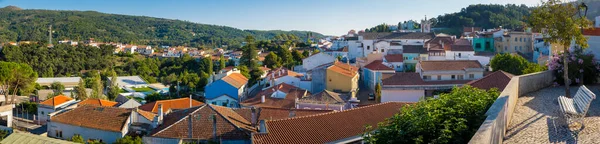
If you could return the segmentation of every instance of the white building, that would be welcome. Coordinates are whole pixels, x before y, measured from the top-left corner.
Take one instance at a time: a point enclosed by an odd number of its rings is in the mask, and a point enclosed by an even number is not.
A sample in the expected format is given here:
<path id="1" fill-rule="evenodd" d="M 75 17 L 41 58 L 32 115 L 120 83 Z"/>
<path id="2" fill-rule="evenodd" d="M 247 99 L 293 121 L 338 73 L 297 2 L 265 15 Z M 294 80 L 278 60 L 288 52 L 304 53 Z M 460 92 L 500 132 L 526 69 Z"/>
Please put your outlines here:
<path id="1" fill-rule="evenodd" d="M 132 54 L 136 52 L 137 46 L 133 45 L 126 45 L 123 47 L 123 51 L 124 53 L 128 53 Z"/>
<path id="2" fill-rule="evenodd" d="M 122 88 L 136 88 L 149 87 L 149 86 L 145 80 L 138 76 L 121 76 L 117 77 L 117 86 L 121 87 Z M 112 79 L 109 79 L 109 83 L 111 80 Z"/>
<path id="3" fill-rule="evenodd" d="M 129 131 L 130 125 L 133 123 L 131 119 L 132 110 L 120 108 L 95 106 L 89 105 L 85 105 L 56 115 L 48 122 L 47 135 L 50 137 L 66 140 L 71 138 L 76 135 L 81 136 L 85 141 L 96 140 L 106 143 L 114 143 L 118 139 L 124 137 Z"/>
<path id="4" fill-rule="evenodd" d="M 365 57 L 371 53 L 382 53 L 387 54 L 386 50 L 387 51 L 400 51 L 400 55 L 402 50 L 402 45 L 423 45 L 425 41 L 427 41 L 435 37 L 434 33 L 411 32 L 395 32 L 393 33 L 360 33 L 358 40 L 361 42 L 363 51 L 361 57 Z"/>
<path id="5" fill-rule="evenodd" d="M 297 87 L 310 91 L 312 91 L 312 85 L 310 79 L 309 79 L 303 74 L 288 70 L 285 68 L 281 68 L 270 71 L 270 72 L 265 79 L 268 84 L 269 82 L 269 86 L 280 85 L 278 84 L 284 83 Z"/>
<path id="6" fill-rule="evenodd" d="M 417 64 L 416 68 L 416 72 L 419 73 L 423 80 L 428 81 L 453 80 L 474 80 L 483 77 L 484 70 L 482 65 L 478 61 L 474 60 L 453 60 L 451 61 L 421 61 Z"/>
<path id="7" fill-rule="evenodd" d="M 77 101 L 76 100 L 69 97 L 63 95 L 59 95 L 52 98 L 39 103 L 37 111 L 38 119 L 41 123 L 44 123 L 57 113 L 67 109 L 75 108 L 77 105 L 76 106 Z"/>
<path id="8" fill-rule="evenodd" d="M 336 59 L 336 58 L 330 55 L 328 55 L 324 53 L 318 53 L 303 59 L 302 68 L 307 71 L 309 71 L 313 69 L 322 65 L 328 64 L 332 64 Z"/>
<path id="9" fill-rule="evenodd" d="M 471 58 L 475 55 L 475 52 L 471 44 L 471 42 L 465 39 L 458 39 L 456 40 L 455 40 L 453 46 L 452 44 L 449 50 L 446 50 L 446 55 L 445 53 L 446 58 L 444 59 L 449 60 L 475 60 Z"/>
<path id="10" fill-rule="evenodd" d="M 148 45 L 149 46 L 137 46 L 137 49 L 136 47 L 135 52 L 139 53 L 140 54 L 146 55 L 150 55 L 154 53 L 154 49 L 152 49 L 152 47 Z"/>

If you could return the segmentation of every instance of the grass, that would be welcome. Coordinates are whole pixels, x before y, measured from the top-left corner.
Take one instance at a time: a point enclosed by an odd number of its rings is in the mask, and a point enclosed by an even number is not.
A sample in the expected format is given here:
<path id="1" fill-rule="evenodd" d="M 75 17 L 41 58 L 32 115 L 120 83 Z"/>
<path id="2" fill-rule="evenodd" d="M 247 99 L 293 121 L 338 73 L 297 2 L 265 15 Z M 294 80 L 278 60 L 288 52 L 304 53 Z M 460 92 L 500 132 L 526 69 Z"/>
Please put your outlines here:
<path id="1" fill-rule="evenodd" d="M 137 92 L 147 92 L 154 91 L 154 90 L 148 87 L 144 87 L 140 88 L 131 88 Z"/>
<path id="2" fill-rule="evenodd" d="M 133 99 L 139 102 L 143 101 L 144 99 L 137 97 L 129 96 L 125 96 L 129 99 Z"/>
<path id="3" fill-rule="evenodd" d="M 119 93 L 127 93 L 129 92 L 123 89 L 120 89 Z"/>

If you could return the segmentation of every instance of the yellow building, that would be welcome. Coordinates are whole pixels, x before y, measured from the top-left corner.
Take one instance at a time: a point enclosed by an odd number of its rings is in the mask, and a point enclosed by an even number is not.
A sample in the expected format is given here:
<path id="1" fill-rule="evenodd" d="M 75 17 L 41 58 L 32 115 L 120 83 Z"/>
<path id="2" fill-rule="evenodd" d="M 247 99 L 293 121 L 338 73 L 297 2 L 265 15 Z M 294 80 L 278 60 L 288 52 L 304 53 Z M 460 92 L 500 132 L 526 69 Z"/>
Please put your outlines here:
<path id="1" fill-rule="evenodd" d="M 343 93 L 354 92 L 358 89 L 358 81 L 359 79 L 358 68 L 351 65 L 339 62 L 335 62 L 334 65 L 331 66 L 327 68 L 326 77 L 326 89 L 330 91 L 341 92 Z"/>
<path id="2" fill-rule="evenodd" d="M 494 39 L 494 43 L 496 50 L 496 52 L 501 53 L 514 53 L 518 52 L 523 53 L 532 53 L 533 51 L 533 37 L 532 33 L 528 32 L 508 32 L 510 33 L 505 33 L 503 37 L 499 37 Z"/>

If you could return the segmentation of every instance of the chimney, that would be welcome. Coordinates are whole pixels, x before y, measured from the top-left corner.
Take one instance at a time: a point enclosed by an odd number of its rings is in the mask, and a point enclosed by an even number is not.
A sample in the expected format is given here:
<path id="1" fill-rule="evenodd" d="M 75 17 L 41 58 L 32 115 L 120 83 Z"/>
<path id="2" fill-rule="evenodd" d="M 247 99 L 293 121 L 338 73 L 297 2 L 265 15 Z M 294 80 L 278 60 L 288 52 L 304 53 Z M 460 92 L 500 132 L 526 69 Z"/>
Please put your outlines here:
<path id="1" fill-rule="evenodd" d="M 213 140 L 217 141 L 217 124 L 216 119 L 217 115 L 215 114 L 212 115 L 213 129 L 213 138 L 214 138 Z"/>
<path id="2" fill-rule="evenodd" d="M 193 98 L 192 100 L 192 94 L 190 94 L 189 99 L 189 108 L 192 108 L 192 102 Z"/>
<path id="3" fill-rule="evenodd" d="M 266 121 L 264 120 L 260 120 L 259 133 L 264 133 L 262 134 L 267 133 L 268 133 L 267 129 L 266 128 Z"/>
<path id="4" fill-rule="evenodd" d="M 430 43 L 428 43 L 427 46 L 427 51 L 429 51 L 430 47 Z"/>
<path id="5" fill-rule="evenodd" d="M 264 103 L 265 101 L 265 95 L 261 95 L 261 103 Z"/>
<path id="6" fill-rule="evenodd" d="M 251 110 L 251 125 L 252 127 L 256 127 L 258 116 L 258 115 L 257 111 L 255 107 L 252 107 Z"/>
<path id="7" fill-rule="evenodd" d="M 163 119 L 164 115 L 162 104 L 159 104 L 158 107 L 158 115 L 157 124 L 161 124 Z"/>
<path id="8" fill-rule="evenodd" d="M 188 130 L 187 128 L 188 134 L 188 138 L 191 138 L 189 139 L 193 138 L 193 115 L 191 112 L 188 116 Z"/>
<path id="9" fill-rule="evenodd" d="M 293 108 L 291 108 L 289 112 L 289 117 L 291 118 L 296 116 L 295 109 Z"/>

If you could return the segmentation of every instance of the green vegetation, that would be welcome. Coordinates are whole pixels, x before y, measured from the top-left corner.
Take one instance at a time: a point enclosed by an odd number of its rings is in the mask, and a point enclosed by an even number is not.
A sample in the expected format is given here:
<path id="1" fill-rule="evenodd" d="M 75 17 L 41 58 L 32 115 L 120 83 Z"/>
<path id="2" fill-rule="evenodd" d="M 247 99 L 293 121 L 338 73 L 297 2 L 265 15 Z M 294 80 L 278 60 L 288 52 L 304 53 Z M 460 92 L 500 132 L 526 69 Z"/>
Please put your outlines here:
<path id="1" fill-rule="evenodd" d="M 0 42 L 15 41 L 37 41 L 47 43 L 48 37 L 48 27 L 52 24 L 53 36 L 55 40 L 69 39 L 78 40 L 86 40 L 93 37 L 96 41 L 107 42 L 117 42 L 137 44 L 158 45 L 182 45 L 196 47 L 204 46 L 217 47 L 224 45 L 228 45 L 231 47 L 240 47 L 241 43 L 246 35 L 251 35 L 257 38 L 257 40 L 266 40 L 278 37 L 280 39 L 288 39 L 296 37 L 300 40 L 306 40 L 309 34 L 316 37 L 323 37 L 323 35 L 314 32 L 302 31 L 283 31 L 275 30 L 271 31 L 253 30 L 243 30 L 225 26 L 201 24 L 186 21 L 147 17 L 143 16 L 132 16 L 102 13 L 91 11 L 64 11 L 42 10 L 21 10 L 18 8 L 0 8 L 0 15 L 3 19 L 0 23 Z"/>
<path id="2" fill-rule="evenodd" d="M 134 137 L 136 138 L 129 136 L 125 136 L 125 137 L 117 139 L 117 141 L 113 144 L 142 144 L 142 139 L 139 137 Z"/>
<path id="3" fill-rule="evenodd" d="M 36 72 L 28 65 L 23 63 L 8 62 L 0 61 L 0 90 L 4 92 L 5 99 L 7 103 L 14 103 L 14 99 L 17 95 L 24 94 L 28 94 L 32 92 L 35 88 L 35 82 L 38 76 Z M 12 95 L 12 99 L 9 99 L 9 95 Z"/>
<path id="4" fill-rule="evenodd" d="M 6 138 L 10 133 L 8 130 L 0 130 L 0 140 L 2 140 Z"/>
<path id="5" fill-rule="evenodd" d="M 21 109 L 21 108 L 25 109 L 26 112 L 30 114 L 36 114 L 37 112 L 38 104 L 35 102 L 25 102 L 21 103 L 17 105 L 16 104 L 16 109 Z"/>
<path id="6" fill-rule="evenodd" d="M 365 32 L 391 32 L 390 28 L 389 27 L 387 24 L 383 23 L 383 24 L 378 25 L 374 27 L 365 29 Z"/>
<path id="7" fill-rule="evenodd" d="M 466 86 L 460 88 L 456 87 L 450 93 L 442 94 L 436 99 L 430 98 L 412 105 L 404 106 L 399 113 L 384 122 L 378 124 L 378 129 L 365 135 L 365 140 L 368 143 L 468 143 L 469 141 L 485 119 L 485 113 L 494 102 L 500 93 L 495 89 L 488 91 Z"/>
<path id="8" fill-rule="evenodd" d="M 588 85 L 597 83 L 597 77 L 600 76 L 600 68 L 595 60 L 594 55 L 590 53 L 585 55 L 581 49 L 577 49 L 569 53 L 572 54 L 571 55 L 568 61 L 568 75 L 574 79 L 570 79 L 570 84 L 584 84 Z M 548 64 L 549 69 L 554 71 L 556 79 L 555 80 L 556 84 L 564 84 L 564 80 L 563 76 L 565 71 L 563 66 L 564 60 L 560 58 L 562 58 L 565 53 L 561 53 L 557 55 L 554 55 Z"/>
<path id="9" fill-rule="evenodd" d="M 79 135 L 75 135 L 69 140 L 76 143 L 83 143 L 81 144 L 85 143 L 83 138 Z"/>
<path id="10" fill-rule="evenodd" d="M 137 92 L 150 92 L 155 91 L 151 88 L 147 87 L 143 87 L 139 88 L 131 88 Z"/>
<path id="11" fill-rule="evenodd" d="M 546 31 L 544 41 L 553 44 L 557 44 L 563 46 L 564 55 L 562 55 L 564 63 L 563 64 L 563 70 L 566 71 L 563 75 L 563 80 L 566 84 L 565 91 L 567 97 L 570 97 L 569 88 L 571 81 L 569 78 L 569 57 L 571 57 L 569 48 L 573 42 L 582 49 L 588 47 L 587 38 L 582 34 L 582 30 L 590 27 L 591 23 L 587 18 L 582 16 L 580 12 L 581 8 L 579 2 L 568 3 L 564 4 L 562 0 L 550 0 L 546 2 L 542 2 L 541 6 L 533 10 L 531 17 L 529 17 L 530 23 L 534 29 L 539 31 L 543 30 Z M 590 7 L 589 8 L 595 9 L 598 7 Z"/>
<path id="12" fill-rule="evenodd" d="M 491 58 L 490 64 L 493 70 L 495 71 L 502 70 L 509 73 L 516 75 L 519 75 L 543 71 L 547 70 L 547 68 L 538 64 L 529 62 L 524 58 L 518 55 L 506 53 L 502 54 L 497 54 L 492 60 Z"/>
<path id="13" fill-rule="evenodd" d="M 54 90 L 54 94 L 53 94 L 54 96 L 61 95 L 62 95 L 64 90 L 65 90 L 65 86 L 63 85 L 59 82 L 53 82 L 50 87 L 50 88 Z"/>

